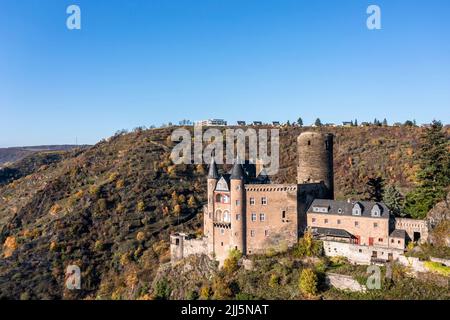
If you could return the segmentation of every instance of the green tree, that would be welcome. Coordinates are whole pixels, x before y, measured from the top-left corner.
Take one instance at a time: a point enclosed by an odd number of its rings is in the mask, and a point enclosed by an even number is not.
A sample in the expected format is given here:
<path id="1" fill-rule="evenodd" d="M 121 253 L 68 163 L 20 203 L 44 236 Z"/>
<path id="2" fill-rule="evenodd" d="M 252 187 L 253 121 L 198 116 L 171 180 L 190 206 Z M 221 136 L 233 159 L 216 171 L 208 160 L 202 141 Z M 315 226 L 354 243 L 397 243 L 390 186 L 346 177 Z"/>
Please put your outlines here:
<path id="1" fill-rule="evenodd" d="M 160 300 L 166 300 L 170 297 L 171 291 L 169 284 L 166 278 L 163 278 L 156 283 L 155 292 L 155 299 Z"/>
<path id="2" fill-rule="evenodd" d="M 384 186 L 384 179 L 381 177 L 372 178 L 374 177 L 370 178 L 369 178 L 366 184 L 365 189 L 365 200 L 372 201 L 380 202 L 383 200 Z"/>
<path id="3" fill-rule="evenodd" d="M 300 127 L 303 126 L 303 121 L 301 117 L 299 117 L 297 121 L 297 123 Z"/>
<path id="4" fill-rule="evenodd" d="M 384 118 L 383 123 L 382 122 L 383 126 L 388 126 L 388 123 L 386 118 Z"/>
<path id="5" fill-rule="evenodd" d="M 383 195 L 383 201 L 386 205 L 392 212 L 395 216 L 405 216 L 404 211 L 403 213 L 404 207 L 404 198 L 402 194 L 397 190 L 395 186 L 391 185 L 388 185 L 385 189 Z"/>
<path id="6" fill-rule="evenodd" d="M 430 209 L 438 202 L 444 199 L 447 190 L 450 184 L 450 163 L 449 142 L 448 138 L 444 132 L 442 123 L 434 120 L 430 127 L 424 133 L 421 137 L 421 146 L 418 156 L 418 160 L 421 168 L 417 174 L 417 179 L 419 183 L 418 187 L 406 196 L 406 210 L 413 218 L 424 218 Z"/>
<path id="7" fill-rule="evenodd" d="M 318 278 L 316 274 L 312 269 L 307 268 L 302 270 L 299 280 L 299 289 L 302 294 L 308 297 L 313 297 L 317 294 L 317 290 Z"/>
<path id="8" fill-rule="evenodd" d="M 322 122 L 321 122 L 320 118 L 317 118 L 315 122 L 315 126 L 320 127 L 322 126 Z"/>

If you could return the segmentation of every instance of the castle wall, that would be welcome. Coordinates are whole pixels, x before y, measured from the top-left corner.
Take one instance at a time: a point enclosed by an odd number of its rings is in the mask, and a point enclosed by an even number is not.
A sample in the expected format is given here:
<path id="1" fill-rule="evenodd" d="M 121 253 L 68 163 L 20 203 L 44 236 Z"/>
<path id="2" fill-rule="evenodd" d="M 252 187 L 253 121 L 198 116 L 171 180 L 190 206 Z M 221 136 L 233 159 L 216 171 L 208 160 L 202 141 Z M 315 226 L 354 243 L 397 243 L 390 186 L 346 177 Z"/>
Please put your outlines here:
<path id="1" fill-rule="evenodd" d="M 403 255 L 404 251 L 396 249 L 391 248 L 373 247 L 344 243 L 332 241 L 323 241 L 324 251 L 325 255 L 333 257 L 334 256 L 339 256 L 346 257 L 350 262 L 358 264 L 364 264 L 368 265 L 372 263 L 372 257 L 376 255 L 376 259 L 379 260 L 389 261 L 390 260 L 396 260 Z"/>
<path id="2" fill-rule="evenodd" d="M 207 238 L 203 238 L 199 239 L 194 238 L 190 239 L 185 233 L 171 235 L 170 250 L 171 258 L 171 262 L 173 263 L 182 259 L 190 255 L 200 255 L 204 254 L 207 255 L 211 255 L 212 252 L 208 246 Z"/>
<path id="3" fill-rule="evenodd" d="M 271 184 L 269 185 L 245 185 L 246 193 L 246 245 L 248 254 L 265 253 L 269 249 L 281 250 L 296 244 L 298 239 L 297 185 L 279 185 Z M 256 214 L 256 221 L 252 221 L 252 214 Z M 264 221 L 261 221 L 261 214 L 264 214 Z M 265 197 L 266 204 L 262 204 Z M 254 199 L 254 205 L 253 203 L 251 199 Z"/>
<path id="4" fill-rule="evenodd" d="M 422 243 L 428 241 L 429 231 L 428 224 L 426 220 L 422 220 L 403 218 L 395 218 L 395 228 L 398 229 L 405 230 L 408 236 L 408 241 L 415 241 L 415 234 L 413 233 L 417 233 L 416 235 L 420 235 L 420 240 L 418 241 Z"/>

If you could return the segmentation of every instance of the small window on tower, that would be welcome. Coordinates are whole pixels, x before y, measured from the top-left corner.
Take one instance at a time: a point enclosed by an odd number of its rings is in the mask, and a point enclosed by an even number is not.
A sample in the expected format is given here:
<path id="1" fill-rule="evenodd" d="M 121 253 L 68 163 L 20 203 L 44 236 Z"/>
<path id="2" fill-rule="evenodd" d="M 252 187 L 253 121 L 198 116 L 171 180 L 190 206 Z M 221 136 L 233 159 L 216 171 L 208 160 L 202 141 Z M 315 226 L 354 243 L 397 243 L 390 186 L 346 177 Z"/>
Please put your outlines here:
<path id="1" fill-rule="evenodd" d="M 240 204 L 240 200 L 236 200 L 236 206 L 239 206 Z"/>
<path id="2" fill-rule="evenodd" d="M 283 210 L 282 213 L 282 219 L 285 219 L 286 217 L 286 211 Z"/>
<path id="3" fill-rule="evenodd" d="M 236 214 L 236 221 L 239 221 L 241 216 L 239 215 L 241 214 Z"/>
<path id="4" fill-rule="evenodd" d="M 311 144 L 311 142 L 312 141 L 308 140 L 308 146 L 312 145 Z"/>
<path id="5" fill-rule="evenodd" d="M 251 221 L 256 221 L 257 220 L 257 216 L 256 213 L 252 213 L 251 216 Z"/>
<path id="6" fill-rule="evenodd" d="M 251 230 L 251 234 L 250 232 L 252 238 L 253 237 L 255 236 L 255 230 Z"/>
<path id="7" fill-rule="evenodd" d="M 255 200 L 252 196 L 250 199 L 250 205 L 255 205 Z"/>
<path id="8" fill-rule="evenodd" d="M 267 198 L 266 197 L 262 197 L 261 200 L 261 204 L 263 205 L 267 205 Z"/>

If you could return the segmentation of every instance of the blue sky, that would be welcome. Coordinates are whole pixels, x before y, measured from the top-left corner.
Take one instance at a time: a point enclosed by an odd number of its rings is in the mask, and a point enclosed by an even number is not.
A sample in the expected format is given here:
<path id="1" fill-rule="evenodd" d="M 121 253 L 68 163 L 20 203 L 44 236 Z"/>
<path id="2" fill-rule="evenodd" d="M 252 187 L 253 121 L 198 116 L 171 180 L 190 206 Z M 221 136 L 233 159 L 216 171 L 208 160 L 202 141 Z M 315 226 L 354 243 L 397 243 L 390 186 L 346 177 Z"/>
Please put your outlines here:
<path id="1" fill-rule="evenodd" d="M 48 0 L 0 0 L 0 147 L 26 145 L 74 143 L 77 136 L 79 143 L 94 143 L 122 128 L 173 122 L 183 119 L 224 118 L 232 122 L 239 120 L 293 120 L 301 116 L 307 124 L 320 117 L 323 122 L 338 122 L 347 120 L 372 121 L 375 117 L 393 122 L 415 119 L 420 123 L 437 119 L 450 123 L 450 1 L 446 0 L 302 0 Z M 82 30 L 72 32 L 66 28 L 66 8 L 73 3 L 79 5 L 82 12 Z M 370 3 L 380 5 L 382 12 L 382 30 L 371 31 L 366 28 L 366 9 Z"/>

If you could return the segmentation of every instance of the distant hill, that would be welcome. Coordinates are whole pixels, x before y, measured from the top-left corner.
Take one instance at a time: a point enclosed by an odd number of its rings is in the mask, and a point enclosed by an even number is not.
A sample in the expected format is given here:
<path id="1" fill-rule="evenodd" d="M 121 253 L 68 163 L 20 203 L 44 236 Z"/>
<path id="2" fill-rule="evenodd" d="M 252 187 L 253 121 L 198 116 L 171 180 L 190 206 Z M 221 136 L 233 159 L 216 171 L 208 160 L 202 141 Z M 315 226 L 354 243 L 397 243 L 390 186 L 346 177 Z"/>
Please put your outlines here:
<path id="1" fill-rule="evenodd" d="M 30 146 L 20 147 L 0 148 L 0 169 L 6 165 L 17 161 L 22 159 L 31 154 L 36 152 L 51 151 L 65 151 L 81 147 L 85 147 L 87 146 L 65 145 L 45 145 L 41 146 Z"/>
<path id="2" fill-rule="evenodd" d="M 0 187 L 0 298 L 47 299 L 101 298 L 134 299 L 148 295 L 159 265 L 169 260 L 169 233 L 176 231 L 202 232 L 202 208 L 206 200 L 206 165 L 172 165 L 169 155 L 173 144 L 169 139 L 172 128 L 163 129 L 141 130 L 127 134 L 119 134 L 83 150 L 74 150 L 61 155 L 45 153 L 17 164 L 23 174 Z M 280 129 L 281 171 L 273 180 L 277 182 L 295 183 L 297 156 L 296 140 L 301 131 L 320 130 L 334 133 L 336 137 L 334 164 L 335 168 L 335 189 L 337 198 L 362 197 L 367 177 L 380 176 L 388 183 L 396 184 L 404 193 L 413 187 L 418 166 L 415 160 L 419 137 L 423 128 L 366 127 L 344 128 L 307 128 L 290 127 Z M 81 268 L 83 291 L 64 290 L 64 273 L 67 266 L 75 263 Z"/>

